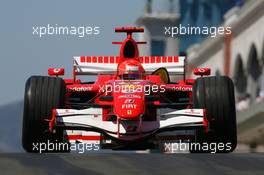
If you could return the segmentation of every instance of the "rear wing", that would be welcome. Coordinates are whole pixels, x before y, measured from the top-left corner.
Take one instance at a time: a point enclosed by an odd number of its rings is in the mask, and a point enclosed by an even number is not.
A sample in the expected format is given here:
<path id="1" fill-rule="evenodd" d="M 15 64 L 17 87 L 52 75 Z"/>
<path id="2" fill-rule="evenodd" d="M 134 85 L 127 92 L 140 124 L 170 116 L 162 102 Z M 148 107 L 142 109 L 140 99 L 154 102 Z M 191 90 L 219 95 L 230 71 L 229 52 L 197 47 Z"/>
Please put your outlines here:
<path id="1" fill-rule="evenodd" d="M 108 74 L 112 74 L 116 73 L 119 60 L 120 57 L 116 56 L 78 56 L 74 57 L 74 65 L 76 69 L 76 75 L 87 75 Z M 183 56 L 140 56 L 140 61 L 146 72 L 146 74 L 150 74 L 159 68 L 166 68 L 170 75 L 181 75 L 185 74 L 185 57 Z"/>

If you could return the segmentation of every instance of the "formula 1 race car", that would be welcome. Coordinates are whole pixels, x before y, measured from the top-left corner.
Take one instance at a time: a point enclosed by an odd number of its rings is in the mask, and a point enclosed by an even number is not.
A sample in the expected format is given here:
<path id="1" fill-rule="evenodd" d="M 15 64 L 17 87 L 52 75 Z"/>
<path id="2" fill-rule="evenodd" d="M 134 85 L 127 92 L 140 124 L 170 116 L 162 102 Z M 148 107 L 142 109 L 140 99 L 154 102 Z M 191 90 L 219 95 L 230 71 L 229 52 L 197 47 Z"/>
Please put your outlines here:
<path id="1" fill-rule="evenodd" d="M 136 150 L 161 148 L 164 152 L 169 143 L 177 143 L 182 140 L 189 145 L 188 149 L 192 152 L 210 152 L 211 145 L 217 146 L 214 152 L 231 152 L 235 149 L 237 141 L 236 128 L 236 117 L 234 95 L 234 87 L 231 79 L 225 76 L 210 76 L 210 68 L 194 68 L 194 74 L 201 77 L 194 79 L 187 79 L 185 75 L 185 56 L 139 56 L 138 44 L 146 44 L 146 42 L 137 42 L 132 37 L 133 32 L 144 32 L 144 28 L 132 27 L 115 28 L 115 32 L 123 32 L 127 34 L 127 38 L 122 42 L 112 42 L 121 45 L 119 56 L 74 56 L 73 78 L 69 79 L 60 78 L 64 73 L 64 68 L 48 68 L 48 76 L 33 76 L 28 79 L 25 86 L 24 108 L 22 141 L 24 149 L 28 152 L 37 152 L 39 147 L 46 143 L 57 143 L 50 149 L 48 145 L 41 148 L 45 152 L 58 152 L 71 150 L 69 145 L 77 143 L 93 143 L 99 145 L 100 149 L 127 150 Z M 92 82 L 81 81 L 77 76 L 97 75 L 97 79 Z M 60 149 L 60 145 L 64 145 L 64 149 Z M 198 145 L 206 146 L 208 150 Z"/>

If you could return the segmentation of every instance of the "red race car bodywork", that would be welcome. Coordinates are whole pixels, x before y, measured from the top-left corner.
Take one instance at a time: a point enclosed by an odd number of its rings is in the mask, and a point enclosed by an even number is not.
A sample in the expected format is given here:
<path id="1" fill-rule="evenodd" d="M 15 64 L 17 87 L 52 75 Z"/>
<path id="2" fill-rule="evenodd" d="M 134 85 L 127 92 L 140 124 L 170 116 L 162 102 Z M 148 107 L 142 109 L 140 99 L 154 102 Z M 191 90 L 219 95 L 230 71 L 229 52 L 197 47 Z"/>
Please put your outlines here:
<path id="1" fill-rule="evenodd" d="M 173 126 L 177 130 L 178 128 L 185 129 L 197 127 L 203 127 L 207 131 L 207 121 L 205 117 L 205 111 L 202 109 L 191 109 L 192 86 L 193 80 L 180 80 L 174 83 L 163 81 L 161 76 L 157 74 L 153 74 L 154 71 L 162 67 L 172 75 L 180 75 L 185 79 L 185 57 L 173 56 L 139 56 L 138 44 L 143 44 L 146 42 L 136 42 L 132 37 L 132 32 L 144 32 L 143 28 L 126 27 L 124 28 L 116 28 L 115 32 L 127 32 L 127 38 L 122 42 L 112 42 L 115 44 L 121 44 L 120 56 L 86 56 L 74 57 L 74 68 L 73 79 L 65 79 L 67 93 L 66 94 L 67 109 L 56 109 L 56 116 L 55 112 L 49 126 L 52 132 L 54 126 L 58 127 L 62 124 L 65 130 L 68 126 L 72 131 L 75 126 L 77 130 L 82 124 L 84 130 L 89 131 L 91 127 L 96 129 L 99 133 L 122 140 L 134 140 L 141 139 L 152 134 Z M 175 114 L 168 114 L 172 116 L 175 115 L 174 120 L 167 121 L 161 124 L 159 119 L 158 108 L 173 108 Z M 98 75 L 97 80 L 93 83 L 89 84 L 83 83 L 75 77 L 79 75 Z M 81 114 L 83 121 L 75 122 L 81 110 L 82 109 L 92 119 L 95 117 L 102 116 L 99 124 L 93 121 L 89 121 L 85 119 L 85 115 Z M 74 103 L 70 102 L 72 96 L 89 97 L 82 102 Z M 167 99 L 170 94 L 176 94 L 180 96 L 173 100 Z M 55 69 L 49 74 L 54 76 L 55 72 L 61 73 L 62 69 Z M 139 76 L 135 78 L 123 77 L 125 74 Z M 111 124 L 108 129 L 107 126 L 101 126 L 104 124 Z M 90 114 L 90 110 L 93 110 L 94 114 Z M 182 102 L 177 101 L 182 98 Z M 74 117 L 69 117 L 72 113 Z M 80 135 L 79 139 L 83 139 Z"/>
<path id="2" fill-rule="evenodd" d="M 195 81 L 194 79 L 186 79 L 185 74 L 185 57 L 179 56 L 139 56 L 138 44 L 147 44 L 144 42 L 137 42 L 132 37 L 132 33 L 137 32 L 144 32 L 144 28 L 128 27 L 116 28 L 114 32 L 123 32 L 127 33 L 127 38 L 122 42 L 112 42 L 121 45 L 119 56 L 78 56 L 74 57 L 73 73 L 73 78 L 63 80 L 65 85 L 65 92 L 63 96 L 63 105 L 57 106 L 52 106 L 51 116 L 48 117 L 49 125 L 49 130 L 51 133 L 63 131 L 63 138 L 72 141 L 85 141 L 96 142 L 100 144 L 102 148 L 113 148 L 123 145 L 130 148 L 131 144 L 136 147 L 135 143 L 152 141 L 155 144 L 155 140 L 164 138 L 177 139 L 179 135 L 191 135 L 187 133 L 175 134 L 174 131 L 183 130 L 181 131 L 192 130 L 194 138 L 198 131 L 206 134 L 209 130 L 206 107 L 195 108 L 193 100 L 193 88 Z M 48 74 L 53 77 L 61 76 L 65 73 L 63 68 L 49 68 Z M 195 75 L 205 76 L 210 75 L 210 68 L 196 68 L 194 71 Z M 93 82 L 83 82 L 77 77 L 85 75 L 97 75 L 97 79 Z"/>

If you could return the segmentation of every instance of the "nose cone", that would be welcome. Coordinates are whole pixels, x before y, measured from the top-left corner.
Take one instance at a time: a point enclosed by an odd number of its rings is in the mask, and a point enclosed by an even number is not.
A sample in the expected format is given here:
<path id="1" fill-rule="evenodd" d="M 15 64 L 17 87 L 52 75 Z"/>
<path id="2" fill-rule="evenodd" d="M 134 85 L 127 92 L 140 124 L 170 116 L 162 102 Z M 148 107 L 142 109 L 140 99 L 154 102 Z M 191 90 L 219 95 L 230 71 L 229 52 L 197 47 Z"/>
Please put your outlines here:
<path id="1" fill-rule="evenodd" d="M 139 117 L 140 117 L 141 114 L 144 114 L 144 92 L 141 92 L 129 90 L 125 90 L 123 91 L 114 93 L 114 113 L 119 117 L 125 119 L 135 119 Z M 128 87 L 132 88 L 134 85 L 129 84 Z M 139 87 L 141 85 L 138 85 L 138 89 Z"/>

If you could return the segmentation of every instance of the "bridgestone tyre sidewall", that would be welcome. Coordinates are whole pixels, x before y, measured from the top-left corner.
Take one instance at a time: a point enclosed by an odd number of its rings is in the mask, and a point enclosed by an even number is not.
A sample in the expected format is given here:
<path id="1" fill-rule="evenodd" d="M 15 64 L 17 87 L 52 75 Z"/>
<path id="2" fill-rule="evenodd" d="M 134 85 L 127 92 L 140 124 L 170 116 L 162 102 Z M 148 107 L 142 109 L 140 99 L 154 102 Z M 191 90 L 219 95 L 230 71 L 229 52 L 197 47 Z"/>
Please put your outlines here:
<path id="1" fill-rule="evenodd" d="M 64 98 L 66 90 L 66 87 L 63 79 L 55 77 L 37 76 L 31 76 L 27 81 L 25 86 L 24 107 L 23 121 L 22 136 L 22 144 L 24 149 L 28 152 L 36 152 L 33 149 L 33 143 L 38 143 L 57 142 L 62 142 L 63 136 L 63 131 L 59 131 L 54 134 L 48 132 L 49 124 L 48 120 L 50 120 L 52 116 L 52 108 L 64 108 Z"/>
<path id="2" fill-rule="evenodd" d="M 202 77 L 197 79 L 193 87 L 193 108 L 199 108 L 206 109 L 206 116 L 209 122 L 209 133 L 205 134 L 204 132 L 203 134 L 199 133 L 198 139 L 200 142 L 215 143 L 222 143 L 227 144 L 227 143 L 231 144 L 231 150 L 219 150 L 216 152 L 232 152 L 236 148 L 237 142 L 236 116 L 235 104 L 234 91 L 234 87 L 233 83 L 231 79 L 225 76 L 214 76 L 210 77 Z"/>

